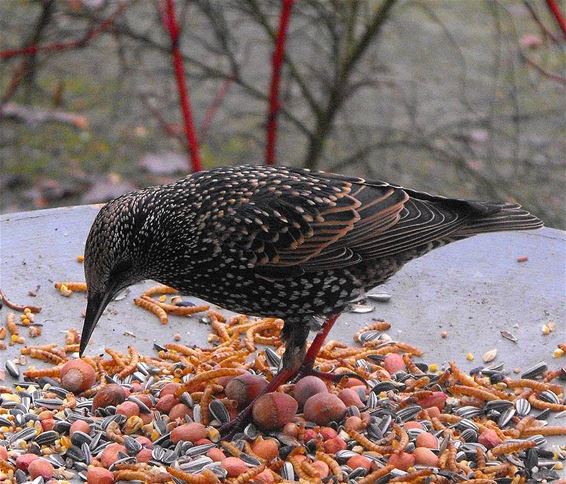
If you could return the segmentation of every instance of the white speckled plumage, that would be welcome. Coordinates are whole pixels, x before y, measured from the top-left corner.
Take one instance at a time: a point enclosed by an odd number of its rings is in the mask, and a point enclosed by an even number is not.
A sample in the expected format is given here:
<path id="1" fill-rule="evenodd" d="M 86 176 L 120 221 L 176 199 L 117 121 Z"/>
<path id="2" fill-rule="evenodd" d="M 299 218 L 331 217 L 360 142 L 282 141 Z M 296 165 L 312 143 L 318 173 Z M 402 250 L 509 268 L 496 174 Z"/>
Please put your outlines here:
<path id="1" fill-rule="evenodd" d="M 542 225 L 538 219 L 514 204 L 471 202 L 433 196 L 386 183 L 292 168 L 255 166 L 223 167 L 189 176 L 172 184 L 149 188 L 123 196 L 107 204 L 97 216 L 86 243 L 85 268 L 89 290 L 95 293 L 114 292 L 142 279 L 153 279 L 237 312 L 282 318 L 286 321 L 284 335 L 290 345 L 304 348 L 310 318 L 341 312 L 348 303 L 367 289 L 385 281 L 408 261 L 446 243 L 486 231 L 532 229 Z"/>

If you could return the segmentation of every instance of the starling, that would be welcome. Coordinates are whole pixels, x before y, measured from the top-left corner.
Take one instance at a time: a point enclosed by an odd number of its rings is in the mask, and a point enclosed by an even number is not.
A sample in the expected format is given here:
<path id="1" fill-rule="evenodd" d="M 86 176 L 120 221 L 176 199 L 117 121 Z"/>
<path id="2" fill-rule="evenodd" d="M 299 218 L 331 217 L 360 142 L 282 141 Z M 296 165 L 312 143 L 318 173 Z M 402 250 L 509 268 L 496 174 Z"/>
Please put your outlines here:
<path id="1" fill-rule="evenodd" d="M 485 232 L 535 229 L 542 226 L 541 221 L 515 204 L 472 201 L 446 198 L 403 188 L 389 183 L 295 168 L 256 166 L 247 165 L 221 168 L 194 174 L 171 184 L 148 188 L 121 196 L 105 205 L 96 217 L 86 242 L 85 261 L 88 301 L 80 348 L 82 355 L 103 309 L 121 289 L 142 280 L 152 279 L 236 312 L 282 318 L 285 322 L 282 334 L 286 347 L 281 371 L 268 387 L 269 391 L 300 373 L 312 373 L 316 355 L 334 321 L 350 302 L 391 277 L 407 262 L 445 244 Z M 322 320 L 326 322 L 305 355 L 308 332 Z"/>

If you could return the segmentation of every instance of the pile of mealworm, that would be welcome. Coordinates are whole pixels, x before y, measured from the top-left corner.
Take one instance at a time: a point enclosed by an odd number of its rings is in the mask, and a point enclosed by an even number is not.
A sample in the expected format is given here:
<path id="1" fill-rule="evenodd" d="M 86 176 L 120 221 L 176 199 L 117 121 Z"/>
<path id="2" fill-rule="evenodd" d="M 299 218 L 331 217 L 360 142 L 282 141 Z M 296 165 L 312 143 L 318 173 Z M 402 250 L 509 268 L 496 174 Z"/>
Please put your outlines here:
<path id="1" fill-rule="evenodd" d="M 0 482 L 17 482 L 16 473 L 25 473 L 16 461 L 42 433 L 40 425 L 33 440 L 15 441 L 11 438 L 25 427 L 10 411 L 14 404 L 3 404 L 41 390 L 43 399 L 29 405 L 28 412 L 38 415 L 47 410 L 55 421 L 84 417 L 94 429 L 114 412 L 89 413 L 91 399 L 109 384 L 120 384 L 135 401 L 144 400 L 139 414 L 105 428 L 102 439 L 123 444 L 128 438 L 142 436 L 153 442 L 150 461 L 137 461 L 135 449 L 129 449 L 108 467 L 116 480 L 201 483 L 218 482 L 359 482 L 365 484 L 377 482 L 533 482 L 556 479 L 566 457 L 565 448 L 547 443 L 547 436 L 566 436 L 566 426 L 547 425 L 548 414 L 566 412 L 563 381 L 566 377 L 564 368 L 549 369 L 544 365 L 515 379 L 499 367 L 479 368 L 468 374 L 451 361 L 444 369 L 417 361 L 423 352 L 409 344 L 392 340 L 386 333 L 391 324 L 375 320 L 354 334 L 355 347 L 333 339 L 323 346 L 315 363 L 319 371 L 350 374 L 338 383 L 326 382 L 328 392 L 336 394 L 347 388 L 354 389 L 361 403 L 348 406 L 344 416 L 323 426 L 307 421 L 301 412 L 280 429 L 265 431 L 252 424 L 229 441 L 223 440 L 216 410 L 221 403 L 234 416 L 237 404 L 224 394 L 228 380 L 249 371 L 271 381 L 284 350 L 279 334 L 284 321 L 274 318 L 253 319 L 242 314 L 229 319 L 205 306 L 193 306 L 167 286 L 155 286 L 133 301 L 136 305 L 155 314 L 163 325 L 171 314 L 185 316 L 198 314 L 211 328 L 207 347 L 188 346 L 176 341 L 156 344 L 154 355 L 142 355 L 132 346 L 125 352 L 106 347 L 105 355 L 81 358 L 96 371 L 96 384 L 80 394 L 67 393 L 59 407 L 40 407 L 50 389 L 58 386 L 62 366 L 77 355 L 80 338 L 76 329 L 67 330 L 64 345 L 50 344 L 21 347 L 22 356 L 48 363 L 44 368 L 27 367 L 19 386 L 0 386 L 0 447 L 5 446 L 9 458 L 0 465 Z M 182 447 L 166 438 L 175 428 L 194 421 L 206 426 L 206 437 Z M 87 480 L 87 468 L 106 466 L 95 452 L 86 463 L 68 458 L 57 470 L 62 479 L 70 471 Z M 172 419 L 160 406 L 162 388 L 167 383 L 175 383 L 174 403 L 188 406 L 185 417 Z M 57 454 L 68 455 L 72 442 L 62 431 L 56 441 L 33 447 L 44 458 Z M 420 434 L 432 434 L 437 444 L 430 446 L 434 464 L 416 459 Z M 278 455 L 268 460 L 254 451 L 257 441 L 270 438 L 277 443 Z M 233 474 L 227 460 L 212 458 L 211 449 L 219 449 L 225 459 L 234 458 L 243 463 L 245 472 Z M 83 283 L 62 282 L 55 285 L 64 296 L 87 289 Z M 400 354 L 402 368 L 388 372 L 385 360 L 390 354 Z M 11 303 L 11 307 L 32 321 L 36 311 Z M 7 328 L 15 345 L 20 341 L 13 337 L 16 317 L 10 313 Z M 281 386 L 279 391 L 294 395 L 294 383 Z M 362 422 L 356 427 L 346 424 L 354 416 Z M 164 457 L 172 449 L 178 453 L 173 461 Z M 204 455 L 197 452 L 198 446 L 206 446 Z"/>

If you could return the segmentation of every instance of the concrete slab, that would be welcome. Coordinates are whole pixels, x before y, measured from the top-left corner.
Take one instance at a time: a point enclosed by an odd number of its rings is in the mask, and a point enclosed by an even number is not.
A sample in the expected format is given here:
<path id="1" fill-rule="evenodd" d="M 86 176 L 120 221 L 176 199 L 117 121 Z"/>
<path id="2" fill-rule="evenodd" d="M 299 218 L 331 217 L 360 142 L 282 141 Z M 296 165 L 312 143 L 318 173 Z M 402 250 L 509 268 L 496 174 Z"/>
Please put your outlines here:
<path id="1" fill-rule="evenodd" d="M 525 368 L 541 360 L 547 361 L 552 368 L 565 365 L 565 359 L 555 360 L 551 355 L 557 344 L 566 340 L 566 233 L 547 228 L 532 232 L 505 233 L 482 235 L 441 248 L 411 263 L 377 291 L 392 294 L 390 303 L 377 303 L 374 312 L 366 314 L 343 314 L 329 337 L 351 343 L 355 331 L 375 318 L 384 318 L 393 324 L 390 334 L 394 337 L 425 350 L 424 361 L 442 364 L 453 359 L 466 370 L 481 364 L 481 356 L 487 349 L 498 348 L 497 362 L 505 363 L 508 369 Z M 42 306 L 43 310 L 36 319 L 44 324 L 43 334 L 36 343 L 62 342 L 62 332 L 69 327 L 81 328 L 85 299 L 80 293 L 64 299 L 52 286 L 58 280 L 84 280 L 83 267 L 75 259 L 81 254 L 89 228 L 98 210 L 98 206 L 80 206 L 5 215 L 0 218 L 0 286 L 12 300 Z M 91 354 L 102 351 L 106 344 L 123 350 L 134 340 L 139 351 L 150 352 L 153 341 L 170 341 L 175 332 L 181 334 L 183 343 L 205 344 L 209 328 L 192 320 L 172 316 L 168 327 L 160 326 L 155 318 L 132 304 L 132 297 L 153 283 L 147 282 L 131 289 L 129 297 L 112 303 L 99 322 L 88 349 Z M 0 352 L 0 362 L 18 355 L 19 345 Z M 551 321 L 556 322 L 556 330 L 548 336 L 542 335 L 542 325 Z M 518 340 L 515 344 L 500 335 L 502 329 L 514 334 Z M 472 363 L 464 358 L 469 351 L 477 358 Z M 518 256 L 528 256 L 528 262 L 517 263 Z M 0 314 L 3 321 L 8 308 L 2 308 Z M 31 289 L 38 294 L 33 298 L 27 294 Z M 447 331 L 447 338 L 441 339 L 441 331 Z M 131 332 L 136 336 L 123 336 Z"/>

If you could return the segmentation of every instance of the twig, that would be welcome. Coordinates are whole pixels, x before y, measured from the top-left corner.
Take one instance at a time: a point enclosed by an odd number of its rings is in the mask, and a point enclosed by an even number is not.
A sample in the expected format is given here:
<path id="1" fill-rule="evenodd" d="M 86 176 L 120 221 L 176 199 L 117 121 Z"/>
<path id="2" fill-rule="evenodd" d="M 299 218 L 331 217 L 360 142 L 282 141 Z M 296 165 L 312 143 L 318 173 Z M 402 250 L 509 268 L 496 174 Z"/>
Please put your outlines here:
<path id="1" fill-rule="evenodd" d="M 168 31 L 171 42 L 171 51 L 177 86 L 183 119 L 187 144 L 187 150 L 190 154 L 191 164 L 190 168 L 192 172 L 197 172 L 202 170 L 200 150 L 196 133 L 194 127 L 191 110 L 186 78 L 183 63 L 183 58 L 180 49 L 180 32 L 176 17 L 174 5 L 174 0 L 165 0 L 165 12 L 163 12 L 163 21 Z"/>
<path id="2" fill-rule="evenodd" d="M 206 139 L 209 129 L 212 124 L 213 119 L 216 113 L 220 107 L 230 88 L 233 82 L 234 78 L 228 78 L 223 81 L 218 90 L 212 102 L 209 107 L 208 107 L 200 127 L 200 136 L 202 140 Z"/>
<path id="3" fill-rule="evenodd" d="M 532 5 L 527 0 L 523 0 L 523 3 L 529 12 L 534 21 L 536 22 L 540 29 L 544 37 L 548 37 L 550 39 L 555 43 L 559 42 L 558 38 L 545 26 Z"/>
<path id="4" fill-rule="evenodd" d="M 182 136 L 182 132 L 178 130 L 165 120 L 158 108 L 152 105 L 152 104 L 146 95 L 140 93 L 140 98 L 142 103 L 155 118 L 163 131 L 168 136 L 175 138 L 183 146 L 185 142 L 185 138 Z"/>
<path id="5" fill-rule="evenodd" d="M 22 121 L 30 125 L 51 122 L 57 122 L 65 124 L 70 124 L 79 129 L 86 129 L 88 126 L 88 120 L 85 116 L 56 110 L 38 109 L 20 105 L 13 103 L 7 103 L 0 106 L 0 118 L 4 117 Z"/>
<path id="6" fill-rule="evenodd" d="M 554 17 L 559 26 L 562 31 L 564 37 L 566 37 L 566 21 L 562 15 L 560 8 L 556 1 L 557 0 L 546 0 L 547 5 Z"/>
<path id="7" fill-rule="evenodd" d="M 544 68 L 536 62 L 523 53 L 521 53 L 521 57 L 523 58 L 525 62 L 536 69 L 539 73 L 545 77 L 554 81 L 562 84 L 566 84 L 566 77 L 564 77 L 549 71 Z"/>
<path id="8" fill-rule="evenodd" d="M 279 88 L 281 76 L 281 69 L 283 62 L 285 46 L 286 36 L 294 0 L 282 0 L 282 7 L 280 16 L 279 27 L 272 60 L 272 75 L 269 98 L 269 107 L 267 125 L 267 133 L 266 156 L 265 161 L 266 165 L 275 165 L 275 155 L 277 128 L 277 116 L 279 109 Z"/>
<path id="9" fill-rule="evenodd" d="M 97 36 L 111 28 L 115 20 L 127 7 L 128 3 L 122 3 L 111 15 L 95 27 L 87 31 L 81 38 L 67 41 L 55 42 L 41 46 L 37 45 L 31 45 L 16 49 L 8 49 L 0 52 L 0 60 L 6 60 L 14 57 L 23 56 L 30 56 L 40 52 L 52 52 L 84 47 Z"/>

